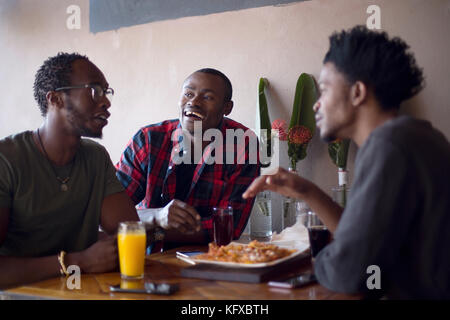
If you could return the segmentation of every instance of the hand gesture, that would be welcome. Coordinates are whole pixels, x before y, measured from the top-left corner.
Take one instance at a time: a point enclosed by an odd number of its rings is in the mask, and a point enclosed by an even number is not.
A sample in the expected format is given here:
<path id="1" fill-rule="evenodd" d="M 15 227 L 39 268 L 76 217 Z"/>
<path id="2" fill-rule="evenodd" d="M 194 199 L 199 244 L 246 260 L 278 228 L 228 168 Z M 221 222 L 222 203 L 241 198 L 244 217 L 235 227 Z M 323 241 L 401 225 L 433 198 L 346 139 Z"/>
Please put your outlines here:
<path id="1" fill-rule="evenodd" d="M 201 230 L 200 216 L 193 206 L 191 206 L 180 200 L 174 199 L 167 205 L 164 209 L 157 213 L 157 220 L 159 225 L 164 228 L 169 229 L 174 229 L 186 234 L 197 232 Z"/>
<path id="2" fill-rule="evenodd" d="M 254 180 L 244 193 L 243 198 L 245 199 L 256 196 L 260 191 L 269 190 L 291 198 L 303 198 L 306 193 L 310 190 L 313 185 L 312 183 L 296 174 L 279 167 L 273 174 L 261 176 Z"/>

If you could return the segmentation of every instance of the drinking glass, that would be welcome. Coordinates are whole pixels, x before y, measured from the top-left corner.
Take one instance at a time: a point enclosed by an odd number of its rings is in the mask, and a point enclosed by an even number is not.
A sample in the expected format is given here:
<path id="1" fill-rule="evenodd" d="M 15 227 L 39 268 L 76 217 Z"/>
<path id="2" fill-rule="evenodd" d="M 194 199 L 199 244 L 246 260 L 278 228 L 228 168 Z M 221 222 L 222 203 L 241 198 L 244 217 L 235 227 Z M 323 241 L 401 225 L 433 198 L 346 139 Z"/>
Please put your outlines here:
<path id="1" fill-rule="evenodd" d="M 250 235 L 251 239 L 255 239 L 263 241 L 271 238 L 272 234 L 272 204 L 271 195 L 270 191 L 266 191 L 259 192 L 256 196 L 255 201 L 250 217 Z"/>
<path id="2" fill-rule="evenodd" d="M 123 222 L 119 224 L 118 235 L 117 239 L 120 265 L 121 278 L 126 279 L 140 279 L 144 277 L 145 254 L 146 246 L 146 234 L 145 227 L 143 222 Z"/>
<path id="3" fill-rule="evenodd" d="M 213 207 L 213 220 L 214 236 L 214 240 L 217 246 L 223 246 L 228 245 L 232 241 L 233 237 L 233 211 L 232 207 L 221 208 L 217 207 Z"/>
<path id="4" fill-rule="evenodd" d="M 331 240 L 331 234 L 328 229 L 314 212 L 310 211 L 306 215 L 304 223 L 308 230 L 309 239 L 310 243 L 310 249 L 313 260 L 316 256 Z"/>

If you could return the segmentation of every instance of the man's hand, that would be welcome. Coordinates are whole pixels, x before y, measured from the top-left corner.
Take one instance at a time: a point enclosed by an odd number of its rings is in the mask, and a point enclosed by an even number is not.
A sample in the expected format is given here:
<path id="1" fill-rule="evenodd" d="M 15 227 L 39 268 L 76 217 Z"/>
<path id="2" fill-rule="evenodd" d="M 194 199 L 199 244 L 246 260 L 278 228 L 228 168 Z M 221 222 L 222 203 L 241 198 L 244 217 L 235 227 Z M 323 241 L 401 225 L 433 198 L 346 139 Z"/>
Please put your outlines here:
<path id="1" fill-rule="evenodd" d="M 344 208 L 341 207 L 335 202 L 322 190 L 310 181 L 303 178 L 282 168 L 278 168 L 273 175 L 266 175 L 256 178 L 243 194 L 243 199 L 254 197 L 261 191 L 268 190 L 279 193 L 285 196 L 293 198 L 301 199 L 307 202 L 312 211 L 314 211 L 325 224 L 331 232 L 334 232 L 338 224 Z"/>
<path id="2" fill-rule="evenodd" d="M 118 261 L 117 238 L 114 234 L 114 236 L 108 236 L 103 239 L 98 241 L 87 249 L 80 252 L 67 254 L 66 259 L 66 265 L 68 266 L 72 264 L 79 265 L 83 273 L 99 273 L 112 271 L 118 268 Z"/>
<path id="3" fill-rule="evenodd" d="M 199 232 L 201 228 L 200 216 L 193 206 L 191 206 L 180 200 L 174 199 L 162 210 L 156 214 L 156 220 L 160 226 L 166 229 L 174 229 L 182 233 L 190 234 L 195 232 Z"/>
<path id="4" fill-rule="evenodd" d="M 303 199 L 306 193 L 310 190 L 313 185 L 312 183 L 296 174 L 279 167 L 274 173 L 275 174 L 261 176 L 254 180 L 244 193 L 243 198 L 245 199 L 256 196 L 260 191 L 269 190 L 291 198 L 298 198 Z"/>

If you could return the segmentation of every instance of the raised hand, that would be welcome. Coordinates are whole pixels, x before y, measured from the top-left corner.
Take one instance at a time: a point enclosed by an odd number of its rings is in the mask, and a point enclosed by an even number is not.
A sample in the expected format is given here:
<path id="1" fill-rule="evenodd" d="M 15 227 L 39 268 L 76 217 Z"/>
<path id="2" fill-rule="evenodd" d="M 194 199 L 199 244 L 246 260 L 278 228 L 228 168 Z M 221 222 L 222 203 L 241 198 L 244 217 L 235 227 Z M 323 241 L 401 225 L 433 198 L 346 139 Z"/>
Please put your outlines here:
<path id="1" fill-rule="evenodd" d="M 310 181 L 303 178 L 280 167 L 272 174 L 261 176 L 254 180 L 244 193 L 243 198 L 245 199 L 256 196 L 260 191 L 269 190 L 281 194 L 288 197 L 297 198 L 303 198 L 306 193 L 310 190 L 313 185 Z"/>

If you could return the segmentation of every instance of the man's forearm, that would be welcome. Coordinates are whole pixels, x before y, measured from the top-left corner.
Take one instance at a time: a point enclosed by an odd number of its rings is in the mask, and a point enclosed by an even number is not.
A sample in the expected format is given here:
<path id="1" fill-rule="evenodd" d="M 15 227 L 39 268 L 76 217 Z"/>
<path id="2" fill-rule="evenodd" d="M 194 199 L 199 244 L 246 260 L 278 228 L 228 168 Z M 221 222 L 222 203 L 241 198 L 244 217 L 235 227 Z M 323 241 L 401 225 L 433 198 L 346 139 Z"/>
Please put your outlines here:
<path id="1" fill-rule="evenodd" d="M 0 256 L 0 289 L 4 289 L 10 287 L 17 286 L 22 284 L 34 282 L 58 276 L 60 274 L 59 270 L 60 268 L 57 256 L 52 256 L 35 258 L 24 258 Z"/>

